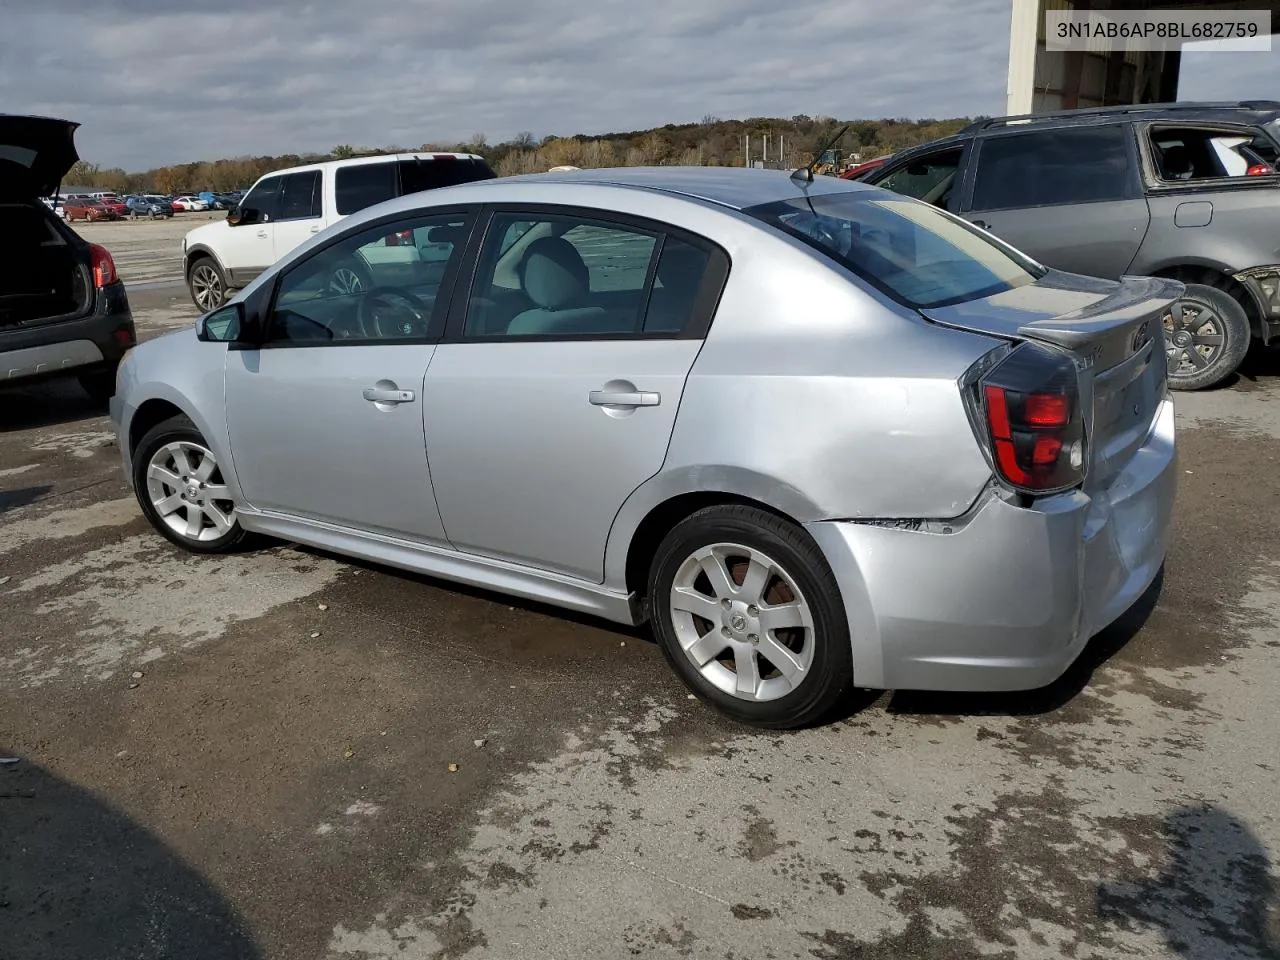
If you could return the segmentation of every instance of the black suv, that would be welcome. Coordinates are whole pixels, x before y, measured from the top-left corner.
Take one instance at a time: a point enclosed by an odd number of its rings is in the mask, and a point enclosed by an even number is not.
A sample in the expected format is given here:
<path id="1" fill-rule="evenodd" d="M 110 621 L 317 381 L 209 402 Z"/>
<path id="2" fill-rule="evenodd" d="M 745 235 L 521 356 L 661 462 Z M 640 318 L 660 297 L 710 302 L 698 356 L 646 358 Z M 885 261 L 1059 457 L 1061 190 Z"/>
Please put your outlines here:
<path id="1" fill-rule="evenodd" d="M 62 375 L 75 375 L 94 401 L 105 402 L 114 392 L 116 369 L 122 356 L 135 342 L 135 329 L 126 294 L 108 250 L 79 238 L 40 198 L 55 195 L 63 177 L 78 159 L 73 140 L 78 124 L 56 119 L 0 114 L 0 295 L 0 386 Z"/>
<path id="2" fill-rule="evenodd" d="M 1253 338 L 1265 344 L 1280 334 L 1280 120 L 1280 102 L 1248 101 L 1236 103 L 1172 103 L 1103 108 L 977 121 L 954 136 L 903 152 L 864 178 L 866 182 L 933 203 L 966 219 L 1050 267 L 1114 280 L 1125 274 L 1170 277 L 1187 285 L 1165 329 L 1170 387 L 1194 390 L 1220 382 L 1237 368 Z"/>

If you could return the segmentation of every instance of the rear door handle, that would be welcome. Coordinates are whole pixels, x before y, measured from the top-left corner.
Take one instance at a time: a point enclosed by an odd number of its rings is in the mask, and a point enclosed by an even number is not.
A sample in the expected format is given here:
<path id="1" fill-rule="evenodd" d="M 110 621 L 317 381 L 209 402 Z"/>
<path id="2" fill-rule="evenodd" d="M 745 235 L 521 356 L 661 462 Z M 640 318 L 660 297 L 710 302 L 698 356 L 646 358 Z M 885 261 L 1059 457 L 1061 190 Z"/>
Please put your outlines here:
<path id="1" fill-rule="evenodd" d="M 318 225 L 310 227 L 310 233 L 317 233 L 322 228 Z"/>
<path id="2" fill-rule="evenodd" d="M 410 390 L 374 387 L 370 387 L 363 390 L 363 398 L 367 401 L 378 403 L 395 404 L 413 402 L 416 394 Z"/>
<path id="3" fill-rule="evenodd" d="M 626 406 L 630 407 L 649 406 L 656 406 L 660 404 L 660 394 L 656 392 L 630 391 L 614 391 L 594 390 L 589 393 L 590 404 L 602 406 Z"/>

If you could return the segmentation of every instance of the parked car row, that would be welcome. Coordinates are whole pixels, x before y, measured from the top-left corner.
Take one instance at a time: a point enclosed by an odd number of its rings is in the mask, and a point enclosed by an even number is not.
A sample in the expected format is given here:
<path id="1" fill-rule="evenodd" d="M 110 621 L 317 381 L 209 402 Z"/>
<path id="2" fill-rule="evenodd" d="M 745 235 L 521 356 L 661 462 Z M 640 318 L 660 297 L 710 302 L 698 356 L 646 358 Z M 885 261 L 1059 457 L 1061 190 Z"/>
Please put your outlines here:
<path id="1" fill-rule="evenodd" d="M 217 193 L 185 194 L 172 197 L 165 195 L 129 195 L 122 197 L 110 191 L 98 191 L 93 193 L 71 193 L 55 197 L 43 197 L 44 204 L 65 220 L 92 222 L 102 220 L 172 217 L 176 212 L 198 212 L 231 209 L 238 201 L 242 193 Z"/>

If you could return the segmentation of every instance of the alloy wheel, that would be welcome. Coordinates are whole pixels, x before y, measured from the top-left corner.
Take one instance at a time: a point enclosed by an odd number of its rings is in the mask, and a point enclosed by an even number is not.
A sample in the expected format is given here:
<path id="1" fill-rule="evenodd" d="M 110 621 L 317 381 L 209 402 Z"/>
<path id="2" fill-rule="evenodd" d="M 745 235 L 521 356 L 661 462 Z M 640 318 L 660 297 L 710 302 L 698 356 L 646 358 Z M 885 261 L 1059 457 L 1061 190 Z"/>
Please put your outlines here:
<path id="1" fill-rule="evenodd" d="M 761 550 L 733 543 L 716 543 L 695 551 L 678 567 L 669 596 L 671 619 L 681 649 L 706 681 L 727 694 L 750 701 L 768 701 L 787 695 L 802 683 L 812 666 L 815 646 L 813 613 L 792 575 Z"/>
<path id="2" fill-rule="evenodd" d="M 1167 374 L 1171 377 L 1192 375 L 1207 368 L 1220 357 L 1226 344 L 1225 325 L 1211 305 L 1197 300 L 1183 299 L 1174 303 L 1164 325 L 1167 359 Z"/>
<path id="3" fill-rule="evenodd" d="M 191 274 L 191 285 L 192 293 L 198 307 L 203 311 L 209 311 L 217 308 L 222 304 L 224 296 L 222 281 L 215 268 L 206 263 L 197 266 Z"/>
<path id="4" fill-rule="evenodd" d="M 148 464 L 146 477 L 147 493 L 151 504 L 162 521 L 177 535 L 191 541 L 209 541 L 216 540 L 230 533 L 236 523 L 235 508 L 212 451 L 200 444 L 189 441 L 174 441 L 158 448 Z"/>

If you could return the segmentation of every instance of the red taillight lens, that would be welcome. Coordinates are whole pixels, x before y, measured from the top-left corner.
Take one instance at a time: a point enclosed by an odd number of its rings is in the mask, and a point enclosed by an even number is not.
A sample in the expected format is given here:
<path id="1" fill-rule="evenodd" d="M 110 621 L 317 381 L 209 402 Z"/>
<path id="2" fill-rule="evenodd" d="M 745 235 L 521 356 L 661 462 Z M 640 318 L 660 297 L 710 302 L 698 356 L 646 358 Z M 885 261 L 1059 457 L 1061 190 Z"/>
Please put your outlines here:
<path id="1" fill-rule="evenodd" d="M 119 280 L 113 259 L 108 251 L 100 245 L 89 244 L 91 264 L 95 287 L 100 289 Z"/>
<path id="2" fill-rule="evenodd" d="M 966 378 L 975 424 L 989 448 L 996 472 L 1005 483 L 1022 492 L 1041 494 L 1063 491 L 1079 485 L 1085 477 L 1085 440 L 1075 365 L 1070 357 L 1032 344 L 1022 344 L 982 376 Z"/>
<path id="3" fill-rule="evenodd" d="M 1257 163 L 1251 165 L 1247 168 L 1246 175 L 1252 176 L 1265 175 L 1269 175 L 1275 172 L 1270 165 L 1263 163 Z"/>

